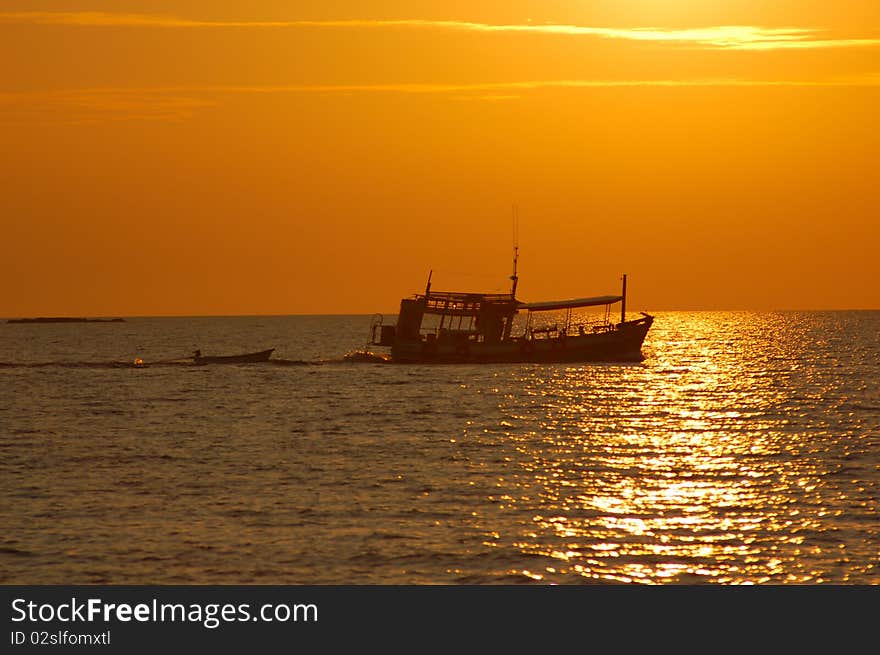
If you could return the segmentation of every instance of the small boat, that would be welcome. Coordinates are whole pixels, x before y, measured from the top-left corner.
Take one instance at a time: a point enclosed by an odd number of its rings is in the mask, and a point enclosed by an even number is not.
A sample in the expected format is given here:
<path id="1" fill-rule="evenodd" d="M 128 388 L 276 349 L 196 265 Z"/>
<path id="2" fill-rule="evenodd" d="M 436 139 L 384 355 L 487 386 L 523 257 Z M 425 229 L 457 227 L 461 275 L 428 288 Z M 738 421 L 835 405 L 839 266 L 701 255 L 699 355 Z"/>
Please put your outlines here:
<path id="1" fill-rule="evenodd" d="M 201 350 L 196 350 L 193 355 L 194 363 L 198 365 L 213 364 L 225 364 L 256 363 L 268 361 L 275 348 L 256 352 L 235 355 L 209 356 L 202 355 Z"/>
<path id="2" fill-rule="evenodd" d="M 626 320 L 626 274 L 622 278 L 622 294 L 537 302 L 522 302 L 516 298 L 518 278 L 516 270 L 517 253 L 515 248 L 511 292 L 506 294 L 440 292 L 431 290 L 431 272 L 424 292 L 401 300 L 396 325 L 384 325 L 382 314 L 375 314 L 370 327 L 370 345 L 390 347 L 390 362 L 395 363 L 516 363 L 637 362 L 645 359 L 640 349 L 655 317 L 642 312 L 640 318 Z M 574 309 L 604 307 L 604 314 L 589 320 L 571 314 Z M 621 303 L 619 323 L 610 319 L 610 306 Z M 521 311 L 526 316 L 517 318 Z"/>

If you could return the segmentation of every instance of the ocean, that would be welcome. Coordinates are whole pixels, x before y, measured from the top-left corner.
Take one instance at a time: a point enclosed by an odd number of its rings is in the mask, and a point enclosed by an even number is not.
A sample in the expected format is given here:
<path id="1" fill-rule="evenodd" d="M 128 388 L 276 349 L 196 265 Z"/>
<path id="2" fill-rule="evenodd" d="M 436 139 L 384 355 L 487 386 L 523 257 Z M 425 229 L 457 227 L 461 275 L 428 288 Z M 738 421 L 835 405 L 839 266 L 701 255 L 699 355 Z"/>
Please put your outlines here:
<path id="1" fill-rule="evenodd" d="M 845 312 L 658 312 L 638 364 L 427 366 L 345 362 L 345 353 L 365 347 L 370 316 L 301 316 L 128 318 L 122 323 L 0 324 L 0 584 L 417 584 L 880 584 L 880 311 Z M 205 355 L 247 352 L 275 347 L 272 361 L 262 364 L 196 366 L 178 360 L 200 348 Z"/>

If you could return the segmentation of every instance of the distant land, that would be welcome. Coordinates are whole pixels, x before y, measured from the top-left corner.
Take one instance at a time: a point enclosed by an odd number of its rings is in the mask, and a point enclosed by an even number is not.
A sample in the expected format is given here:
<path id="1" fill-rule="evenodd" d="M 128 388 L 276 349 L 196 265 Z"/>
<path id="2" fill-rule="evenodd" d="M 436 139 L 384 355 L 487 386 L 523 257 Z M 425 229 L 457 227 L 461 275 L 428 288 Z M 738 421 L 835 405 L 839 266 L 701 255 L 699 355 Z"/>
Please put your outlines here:
<path id="1" fill-rule="evenodd" d="M 73 317 L 37 317 L 31 318 L 8 319 L 6 323 L 81 323 L 98 322 L 102 323 L 109 322 L 124 322 L 123 318 L 95 318 Z"/>

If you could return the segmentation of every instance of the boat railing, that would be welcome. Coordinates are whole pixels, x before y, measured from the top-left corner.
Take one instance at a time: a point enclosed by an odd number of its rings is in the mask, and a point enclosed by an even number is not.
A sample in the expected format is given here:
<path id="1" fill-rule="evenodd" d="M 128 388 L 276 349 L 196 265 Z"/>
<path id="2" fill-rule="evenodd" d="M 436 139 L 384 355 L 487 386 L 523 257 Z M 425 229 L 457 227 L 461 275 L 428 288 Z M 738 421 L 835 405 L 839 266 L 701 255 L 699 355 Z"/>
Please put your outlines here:
<path id="1" fill-rule="evenodd" d="M 558 324 L 554 324 L 534 328 L 530 331 L 531 337 L 535 339 L 542 338 L 548 339 L 557 336 L 559 331 Z"/>
<path id="2" fill-rule="evenodd" d="M 380 330 L 384 320 L 384 316 L 380 313 L 376 313 L 371 317 L 370 330 L 371 339 L 374 341 L 376 340 L 377 332 Z"/>
<path id="3" fill-rule="evenodd" d="M 461 338 L 477 338 L 481 334 L 481 330 L 470 328 L 464 328 L 458 329 L 454 328 L 434 326 L 435 327 L 424 327 L 420 329 L 420 334 L 424 336 L 431 335 L 441 340 Z"/>
<path id="4" fill-rule="evenodd" d="M 523 338 L 527 340 L 532 339 L 558 339 L 577 336 L 584 336 L 588 334 L 596 334 L 606 332 L 613 332 L 616 328 L 615 324 L 609 321 L 603 321 L 591 321 L 574 324 L 566 325 L 560 328 L 558 323 L 527 328 Z"/>
<path id="5" fill-rule="evenodd" d="M 600 321 L 590 321 L 581 323 L 574 327 L 573 325 L 572 334 L 576 333 L 582 336 L 588 333 L 592 333 L 593 334 L 605 332 L 614 331 L 615 327 L 614 323 L 610 321 L 598 320 Z"/>

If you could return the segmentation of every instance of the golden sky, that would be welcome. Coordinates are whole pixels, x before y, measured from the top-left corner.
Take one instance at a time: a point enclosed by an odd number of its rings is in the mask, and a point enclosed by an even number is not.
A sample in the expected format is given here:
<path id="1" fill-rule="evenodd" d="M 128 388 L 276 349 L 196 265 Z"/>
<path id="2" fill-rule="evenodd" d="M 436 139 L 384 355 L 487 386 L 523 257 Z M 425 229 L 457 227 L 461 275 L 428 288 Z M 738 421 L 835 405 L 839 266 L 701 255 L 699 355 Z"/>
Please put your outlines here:
<path id="1" fill-rule="evenodd" d="M 400 298 L 420 290 L 431 268 L 436 290 L 506 291 L 511 264 L 513 205 L 518 211 L 520 298 L 530 300 L 615 293 L 622 273 L 629 274 L 629 309 L 649 311 L 676 309 L 880 309 L 880 128 L 880 4 L 875 0 L 705 0 L 296 2 L 289 0 L 41 0 L 3 0 L 0 11 L 0 316 L 356 313 L 395 312 Z"/>

